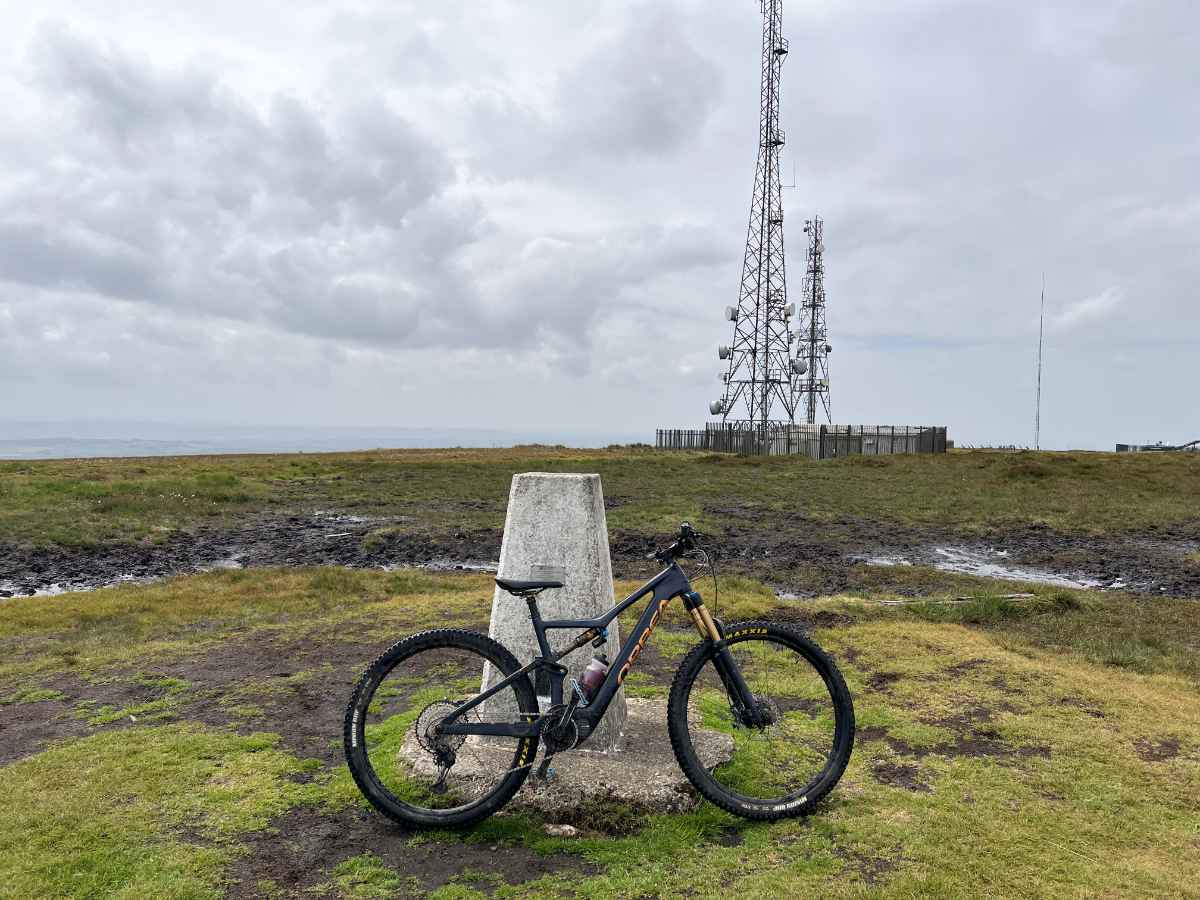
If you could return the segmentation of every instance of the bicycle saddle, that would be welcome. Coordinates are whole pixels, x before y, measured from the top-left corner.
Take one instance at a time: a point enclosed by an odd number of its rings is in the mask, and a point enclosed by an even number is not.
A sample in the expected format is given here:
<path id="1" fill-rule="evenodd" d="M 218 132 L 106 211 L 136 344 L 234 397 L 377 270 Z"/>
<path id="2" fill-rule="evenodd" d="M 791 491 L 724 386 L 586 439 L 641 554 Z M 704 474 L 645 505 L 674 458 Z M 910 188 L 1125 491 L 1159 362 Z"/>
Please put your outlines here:
<path id="1" fill-rule="evenodd" d="M 521 595 L 548 589 L 563 587 L 563 582 L 556 580 L 521 580 L 496 577 L 494 582 L 504 590 L 515 595 Z"/>

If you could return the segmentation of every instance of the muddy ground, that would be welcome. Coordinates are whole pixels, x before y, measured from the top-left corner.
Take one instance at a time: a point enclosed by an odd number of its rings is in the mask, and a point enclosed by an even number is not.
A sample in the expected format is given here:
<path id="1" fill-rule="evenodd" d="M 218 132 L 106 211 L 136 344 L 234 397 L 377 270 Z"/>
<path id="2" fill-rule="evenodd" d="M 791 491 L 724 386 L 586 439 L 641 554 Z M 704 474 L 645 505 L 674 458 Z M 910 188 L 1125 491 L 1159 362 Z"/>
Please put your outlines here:
<path id="1" fill-rule="evenodd" d="M 705 510 L 723 524 L 724 534 L 710 542 L 724 571 L 751 574 L 798 598 L 868 588 L 912 595 L 944 590 L 952 579 L 915 578 L 901 570 L 915 566 L 1014 580 L 1046 580 L 1066 586 L 1111 588 L 1176 597 L 1200 597 L 1200 566 L 1185 557 L 1200 547 L 1200 521 L 1116 536 L 1058 532 L 1042 525 L 1021 525 L 978 534 L 852 518 L 820 523 L 800 515 L 782 516 L 748 507 L 724 507 Z M 371 519 L 322 512 L 255 519 L 239 526 L 175 533 L 159 543 L 33 548 L 0 542 L 0 597 L 86 589 L 109 584 L 219 568 L 339 564 L 360 567 L 421 566 L 450 569 L 495 567 L 502 536 L 500 529 L 435 530 L 421 522 Z M 664 535 L 615 530 L 610 534 L 615 574 L 635 578 L 652 570 L 645 556 L 666 542 Z"/>
<path id="2" fill-rule="evenodd" d="M 327 635 L 256 635 L 232 638 L 174 659 L 156 661 L 152 670 L 107 671 L 99 682 L 66 671 L 52 676 L 42 685 L 62 692 L 61 698 L 6 707 L 20 715 L 0 718 L 0 766 L 38 752 L 51 741 L 91 734 L 104 729 L 130 729 L 177 721 L 194 721 L 250 733 L 266 731 L 280 735 L 283 748 L 303 758 L 320 759 L 326 772 L 342 766 L 341 734 L 345 705 L 358 673 L 389 641 L 381 637 L 363 642 L 330 640 Z M 336 865 L 369 850 L 408 879 L 400 896 L 418 896 L 442 886 L 460 884 L 488 893 L 563 870 L 580 877 L 596 868 L 573 854 L 542 855 L 518 842 L 455 843 L 450 854 L 442 844 L 414 840 L 414 835 L 379 815 L 355 807 L 338 810 L 300 806 L 273 820 L 269 828 L 248 838 L 248 849 L 225 874 L 228 898 L 262 897 L 262 883 L 271 881 L 280 896 L 302 898 L 319 891 Z M 1004 765 L 1051 752 L 1041 745 L 1012 745 L 993 727 L 996 713 L 1026 710 L 1029 702 L 1020 684 L 1005 685 L 1005 700 L 991 706 L 964 702 L 961 714 L 926 721 L 949 730 L 954 739 L 928 747 L 914 747 L 879 725 L 859 730 L 856 751 L 872 756 L 871 776 L 880 783 L 922 793 L 932 789 L 933 774 L 925 768 L 929 757 L 990 759 Z M 544 823 L 570 823 L 593 835 L 622 835 L 638 831 L 645 819 L 624 806 L 615 812 L 595 804 L 560 810 Z M 168 708 L 153 715 L 123 715 L 101 723 L 90 723 L 79 709 L 130 708 L 165 697 L 169 689 L 146 679 L 186 681 Z M 866 676 L 863 694 L 887 694 L 904 675 L 867 667 L 856 647 L 843 648 L 839 662 L 857 667 Z M 639 670 L 665 692 L 679 660 L 663 657 L 652 642 L 639 661 Z M 972 659 L 917 678 L 949 691 L 967 668 L 987 670 L 988 662 Z M 799 605 L 788 618 L 807 626 L 839 629 L 849 621 L 830 612 L 815 616 Z M 1170 759 L 1178 744 L 1145 742 L 1136 751 L 1146 760 Z M 741 843 L 737 825 L 712 839 L 724 845 Z M 190 830 L 183 838 L 202 845 L 210 839 Z M 1089 718 L 1104 717 L 1104 709 L 1083 709 Z M 871 861 L 854 859 L 854 869 L 871 868 Z"/>

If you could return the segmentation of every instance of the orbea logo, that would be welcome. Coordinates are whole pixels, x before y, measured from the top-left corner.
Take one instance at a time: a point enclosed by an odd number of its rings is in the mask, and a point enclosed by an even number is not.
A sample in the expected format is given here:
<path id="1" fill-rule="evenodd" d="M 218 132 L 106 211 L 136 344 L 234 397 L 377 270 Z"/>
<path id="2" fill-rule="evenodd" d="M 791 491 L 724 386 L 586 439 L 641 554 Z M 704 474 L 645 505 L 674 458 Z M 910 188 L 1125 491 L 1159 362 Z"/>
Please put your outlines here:
<path id="1" fill-rule="evenodd" d="M 647 628 L 633 649 L 628 659 L 619 671 L 617 679 L 617 686 L 621 685 L 659 622 L 663 611 L 670 602 L 671 598 L 669 597 L 659 602 L 658 607 L 650 620 Z"/>

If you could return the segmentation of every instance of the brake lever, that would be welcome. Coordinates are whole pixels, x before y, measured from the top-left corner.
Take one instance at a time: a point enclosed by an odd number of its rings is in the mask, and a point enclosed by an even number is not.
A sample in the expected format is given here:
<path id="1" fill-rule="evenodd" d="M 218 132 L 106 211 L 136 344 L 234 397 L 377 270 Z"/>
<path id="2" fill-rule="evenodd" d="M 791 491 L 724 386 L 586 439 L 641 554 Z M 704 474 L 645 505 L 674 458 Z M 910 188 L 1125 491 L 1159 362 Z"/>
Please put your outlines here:
<path id="1" fill-rule="evenodd" d="M 651 559 L 665 564 L 670 562 L 680 554 L 681 549 L 677 541 L 669 547 L 659 551 L 655 551 L 645 558 L 649 560 Z"/>

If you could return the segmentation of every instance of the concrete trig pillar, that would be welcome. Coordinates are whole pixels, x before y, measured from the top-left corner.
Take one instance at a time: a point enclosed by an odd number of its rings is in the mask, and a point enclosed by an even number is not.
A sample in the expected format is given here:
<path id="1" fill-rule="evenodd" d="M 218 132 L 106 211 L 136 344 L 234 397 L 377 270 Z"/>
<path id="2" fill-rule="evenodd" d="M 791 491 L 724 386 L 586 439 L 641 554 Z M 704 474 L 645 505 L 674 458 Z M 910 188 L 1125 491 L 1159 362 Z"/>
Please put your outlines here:
<path id="1" fill-rule="evenodd" d="M 513 476 L 499 563 L 500 578 L 563 580 L 564 588 L 543 591 L 536 600 L 543 619 L 593 618 L 609 610 L 615 603 L 604 503 L 599 474 L 524 473 Z M 526 602 L 496 587 L 494 595 L 489 634 L 512 651 L 523 665 L 539 653 Z M 624 690 L 620 690 L 585 746 L 594 750 L 611 750 L 620 734 L 627 714 Z M 595 650 L 588 644 L 561 660 L 574 678 L 579 678 Z M 548 631 L 551 646 L 559 650 L 569 644 L 581 630 Z M 621 643 L 616 620 L 608 627 L 608 641 L 603 650 L 612 661 Z M 486 667 L 483 684 L 497 680 Z M 564 701 L 569 699 L 570 681 L 564 688 Z"/>

